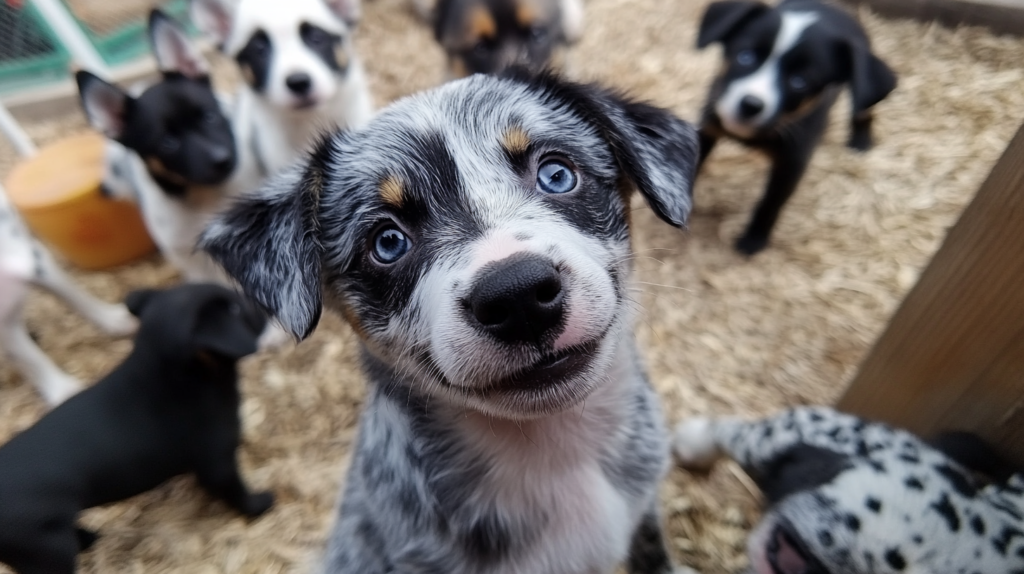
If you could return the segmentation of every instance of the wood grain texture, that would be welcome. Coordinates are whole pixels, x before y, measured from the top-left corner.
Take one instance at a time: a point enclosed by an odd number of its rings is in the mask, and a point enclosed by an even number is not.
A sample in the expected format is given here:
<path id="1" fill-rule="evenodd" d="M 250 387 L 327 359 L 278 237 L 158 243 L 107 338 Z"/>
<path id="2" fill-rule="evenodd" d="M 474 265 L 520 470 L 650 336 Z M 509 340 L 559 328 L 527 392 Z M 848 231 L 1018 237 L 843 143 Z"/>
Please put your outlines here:
<path id="1" fill-rule="evenodd" d="M 849 3 L 865 4 L 884 16 L 914 19 L 924 21 L 936 21 L 946 26 L 971 25 L 985 26 L 998 34 L 1024 35 L 1024 0 L 845 0 Z"/>
<path id="2" fill-rule="evenodd" d="M 898 309 L 837 406 L 844 410 L 895 424 L 925 435 L 940 430 L 972 430 L 996 443 L 997 449 L 1024 467 L 1024 295 L 1024 130 L 1022 126 L 915 286 Z"/>

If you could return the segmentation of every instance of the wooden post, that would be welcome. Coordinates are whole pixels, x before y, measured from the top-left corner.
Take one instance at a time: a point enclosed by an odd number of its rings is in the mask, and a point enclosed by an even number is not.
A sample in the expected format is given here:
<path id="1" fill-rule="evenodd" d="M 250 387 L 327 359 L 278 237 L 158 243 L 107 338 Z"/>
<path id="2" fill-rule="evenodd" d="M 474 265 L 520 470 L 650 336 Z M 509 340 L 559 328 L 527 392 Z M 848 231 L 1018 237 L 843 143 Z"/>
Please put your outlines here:
<path id="1" fill-rule="evenodd" d="M 997 34 L 1024 35 L 1024 0 L 845 0 L 845 2 L 868 5 L 873 10 L 886 17 L 910 18 L 923 21 L 935 21 L 945 26 L 974 25 L 984 26 Z"/>
<path id="2" fill-rule="evenodd" d="M 971 430 L 995 444 L 997 450 L 1024 468 L 1024 130 L 1022 126 L 948 236 L 861 366 L 859 372 L 838 405 L 840 409 L 894 424 L 926 436 L 941 430 Z"/>

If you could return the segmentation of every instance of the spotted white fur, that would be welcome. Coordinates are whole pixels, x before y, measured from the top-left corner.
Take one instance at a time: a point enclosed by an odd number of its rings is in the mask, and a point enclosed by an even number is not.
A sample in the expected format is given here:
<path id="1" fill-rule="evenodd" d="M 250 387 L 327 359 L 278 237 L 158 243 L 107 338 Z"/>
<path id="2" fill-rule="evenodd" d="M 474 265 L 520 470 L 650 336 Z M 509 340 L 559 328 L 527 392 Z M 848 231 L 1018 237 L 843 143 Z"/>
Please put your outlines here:
<path id="1" fill-rule="evenodd" d="M 103 302 L 84 291 L 58 266 L 50 254 L 29 232 L 9 201 L 4 191 L 0 187 L 0 347 L 24 376 L 31 381 L 49 404 L 54 405 L 61 402 L 82 388 L 79 381 L 59 368 L 34 342 L 24 324 L 23 309 L 30 285 L 37 285 L 60 297 L 83 316 L 111 335 L 129 335 L 137 329 L 137 322 L 123 305 Z"/>
<path id="2" fill-rule="evenodd" d="M 691 419 L 677 427 L 673 448 L 683 466 L 706 467 L 718 455 L 733 458 L 761 484 L 777 490 L 784 479 L 784 495 L 771 503 L 747 542 L 752 570 L 755 574 L 778 574 L 769 563 L 774 533 L 779 527 L 786 528 L 825 570 L 814 570 L 823 574 L 935 574 L 1009 574 L 1024 571 L 1024 479 L 1017 475 L 1006 484 L 979 485 L 963 466 L 907 432 L 824 408 L 797 408 L 769 418 L 748 422 L 733 418 Z M 816 464 L 831 467 L 826 473 Z"/>

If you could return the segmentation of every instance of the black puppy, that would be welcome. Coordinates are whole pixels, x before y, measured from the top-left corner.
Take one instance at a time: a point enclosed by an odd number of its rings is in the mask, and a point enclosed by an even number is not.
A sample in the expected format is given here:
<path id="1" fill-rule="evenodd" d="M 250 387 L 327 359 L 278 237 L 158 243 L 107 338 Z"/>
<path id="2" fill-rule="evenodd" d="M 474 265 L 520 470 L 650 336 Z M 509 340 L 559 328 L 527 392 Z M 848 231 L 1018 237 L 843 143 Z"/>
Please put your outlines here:
<path id="1" fill-rule="evenodd" d="M 250 311 L 235 293 L 221 286 L 193 284 L 162 291 L 144 290 L 131 293 L 125 304 L 142 321 L 133 350 L 126 360 L 101 381 L 68 400 L 0 448 L 0 559 L 21 574 L 62 574 L 75 572 L 76 554 L 91 545 L 97 535 L 75 526 L 80 511 L 137 495 L 177 475 L 194 472 L 203 488 L 250 518 L 261 515 L 272 506 L 272 493 L 250 493 L 240 477 L 235 455 L 240 439 L 239 400 L 236 361 L 256 351 L 256 341 L 265 323 L 262 315 Z"/>
<path id="2" fill-rule="evenodd" d="M 729 136 L 768 153 L 774 161 L 766 190 L 745 232 L 734 245 L 739 252 L 751 255 L 765 248 L 782 207 L 796 188 L 827 125 L 828 114 L 843 85 L 849 84 L 852 98 L 851 132 L 848 146 L 862 151 L 871 147 L 871 108 L 895 89 L 896 77 L 887 65 L 871 53 L 868 39 L 860 24 L 843 10 L 812 0 L 785 0 L 775 7 L 751 0 L 712 2 L 703 16 L 698 39 L 699 49 L 719 41 L 724 46 L 725 70 L 713 83 L 703 114 L 700 132 L 702 163 L 721 136 Z"/>

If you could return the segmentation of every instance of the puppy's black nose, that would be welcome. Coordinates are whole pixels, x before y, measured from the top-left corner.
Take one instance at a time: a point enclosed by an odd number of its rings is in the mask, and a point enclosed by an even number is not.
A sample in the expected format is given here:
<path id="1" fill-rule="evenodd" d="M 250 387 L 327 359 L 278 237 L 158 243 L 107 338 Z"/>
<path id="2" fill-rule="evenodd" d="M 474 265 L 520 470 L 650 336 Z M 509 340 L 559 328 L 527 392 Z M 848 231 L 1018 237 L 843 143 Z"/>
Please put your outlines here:
<path id="1" fill-rule="evenodd" d="M 560 275 L 551 261 L 535 255 L 509 257 L 484 270 L 467 301 L 470 313 L 480 328 L 503 342 L 512 343 L 536 343 L 562 323 L 564 299 Z"/>
<path id="2" fill-rule="evenodd" d="M 763 100 L 754 96 L 746 95 L 741 100 L 739 104 L 739 113 L 744 118 L 751 118 L 755 116 L 763 110 L 765 105 Z"/>
<path id="3" fill-rule="evenodd" d="M 308 94 L 312 86 L 312 79 L 307 73 L 293 73 L 286 77 L 285 82 L 289 90 L 295 94 L 300 96 L 304 96 Z"/>
<path id="4" fill-rule="evenodd" d="M 225 171 L 232 167 L 233 161 L 232 152 L 226 148 L 214 148 L 209 151 L 209 156 L 213 166 L 218 171 Z"/>

